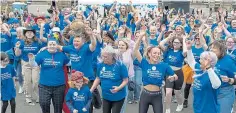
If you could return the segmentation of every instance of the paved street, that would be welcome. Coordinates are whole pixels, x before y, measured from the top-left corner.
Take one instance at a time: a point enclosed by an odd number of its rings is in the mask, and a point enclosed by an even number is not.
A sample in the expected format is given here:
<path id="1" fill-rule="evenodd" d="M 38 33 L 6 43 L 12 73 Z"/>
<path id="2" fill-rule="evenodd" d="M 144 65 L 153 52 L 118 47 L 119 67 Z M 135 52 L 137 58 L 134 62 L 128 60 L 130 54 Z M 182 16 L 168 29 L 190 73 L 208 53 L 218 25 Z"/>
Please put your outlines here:
<path id="1" fill-rule="evenodd" d="M 16 103 L 17 104 L 16 109 L 16 113 L 41 113 L 41 109 L 39 105 L 39 104 L 34 105 L 36 106 L 31 106 L 27 105 L 27 104 L 24 99 L 25 99 L 23 94 L 17 94 Z M 128 105 L 126 110 L 127 112 L 125 113 L 138 113 L 138 104 L 126 104 Z M 188 108 L 183 110 L 181 113 L 193 113 L 192 108 L 192 94 L 190 94 L 189 103 L 190 103 Z M 175 111 L 177 105 L 176 103 L 172 103 L 171 107 L 171 111 L 173 111 L 170 113 L 178 113 L 176 112 Z M 101 108 L 100 110 L 95 110 L 95 112 L 93 113 L 102 113 L 102 112 Z M 7 113 L 10 113 L 10 104 L 8 107 Z M 148 113 L 153 113 L 151 106 Z M 53 113 L 53 108 L 51 105 L 51 113 Z M 234 108 L 236 109 L 236 105 Z M 236 113 L 235 111 L 234 113 Z"/>

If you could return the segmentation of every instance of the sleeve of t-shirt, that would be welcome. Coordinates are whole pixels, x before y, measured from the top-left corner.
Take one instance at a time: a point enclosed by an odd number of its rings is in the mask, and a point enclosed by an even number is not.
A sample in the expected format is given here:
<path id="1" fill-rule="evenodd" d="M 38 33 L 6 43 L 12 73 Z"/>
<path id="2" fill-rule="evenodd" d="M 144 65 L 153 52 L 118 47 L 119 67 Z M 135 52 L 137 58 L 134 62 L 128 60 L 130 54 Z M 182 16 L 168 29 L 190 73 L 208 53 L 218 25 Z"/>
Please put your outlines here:
<path id="1" fill-rule="evenodd" d="M 140 65 L 141 68 L 145 67 L 147 63 L 147 60 L 144 58 L 142 58 Z"/>
<path id="2" fill-rule="evenodd" d="M 63 52 L 68 53 L 71 51 L 71 46 L 63 46 L 62 49 Z"/>
<path id="3" fill-rule="evenodd" d="M 12 77 L 15 77 L 16 76 L 16 72 L 14 68 L 13 67 L 12 65 L 11 67 L 12 73 Z"/>
<path id="4" fill-rule="evenodd" d="M 115 16 L 118 20 L 120 15 L 119 13 L 115 13 Z"/>
<path id="5" fill-rule="evenodd" d="M 123 79 L 126 78 L 128 78 L 128 71 L 125 65 L 123 64 L 121 64 L 120 71 L 121 71 L 121 75 Z"/>
<path id="6" fill-rule="evenodd" d="M 35 62 L 39 65 L 43 64 L 42 63 L 42 56 L 41 58 L 43 50 L 42 52 L 38 53 L 35 58 Z"/>
<path id="7" fill-rule="evenodd" d="M 228 63 L 230 66 L 229 65 L 230 69 L 228 69 L 228 74 L 230 78 L 234 78 L 236 74 L 236 65 L 233 63 Z M 233 61 L 232 60 L 232 62 L 233 62 Z"/>
<path id="8" fill-rule="evenodd" d="M 68 64 L 70 60 L 65 53 L 63 53 L 64 63 L 64 65 Z"/>
<path id="9" fill-rule="evenodd" d="M 66 102 L 66 104 L 71 111 L 75 110 L 74 109 L 73 105 L 71 103 L 72 97 L 71 99 L 72 95 L 72 90 L 70 88 L 67 93 L 65 98 Z"/>
<path id="10" fill-rule="evenodd" d="M 99 79 L 100 77 L 100 71 L 102 71 L 101 68 L 100 63 L 97 64 L 97 69 L 96 74 Z"/>
<path id="11" fill-rule="evenodd" d="M 166 75 L 164 76 L 173 76 L 175 74 L 171 67 L 169 65 L 165 64 L 166 66 Z"/>

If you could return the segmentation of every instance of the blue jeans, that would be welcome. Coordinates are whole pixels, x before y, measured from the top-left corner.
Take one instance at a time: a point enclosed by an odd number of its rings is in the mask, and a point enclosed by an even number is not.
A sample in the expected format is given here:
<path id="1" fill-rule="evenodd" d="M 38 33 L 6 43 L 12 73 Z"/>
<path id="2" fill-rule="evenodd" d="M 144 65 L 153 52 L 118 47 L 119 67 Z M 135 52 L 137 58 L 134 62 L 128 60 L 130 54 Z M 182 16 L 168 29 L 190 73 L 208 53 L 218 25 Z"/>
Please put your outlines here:
<path id="1" fill-rule="evenodd" d="M 23 87 L 23 83 L 24 79 L 23 81 L 22 69 L 21 62 L 18 62 L 16 65 L 16 75 L 18 79 L 19 84 L 22 88 Z"/>
<path id="2" fill-rule="evenodd" d="M 218 100 L 218 102 L 220 106 L 220 113 L 231 113 L 231 109 L 232 110 L 235 98 L 234 87 L 232 86 L 227 86 L 229 87 L 224 87 L 219 89 L 219 93 L 217 98 Z"/>
<path id="3" fill-rule="evenodd" d="M 128 96 L 128 100 L 130 101 L 134 101 L 132 100 L 137 101 L 140 99 L 140 95 L 142 83 L 142 71 L 140 67 L 135 66 L 134 68 L 135 74 L 135 76 L 129 79 L 133 81 L 134 81 L 135 85 L 135 87 L 134 91 L 129 91 Z"/>

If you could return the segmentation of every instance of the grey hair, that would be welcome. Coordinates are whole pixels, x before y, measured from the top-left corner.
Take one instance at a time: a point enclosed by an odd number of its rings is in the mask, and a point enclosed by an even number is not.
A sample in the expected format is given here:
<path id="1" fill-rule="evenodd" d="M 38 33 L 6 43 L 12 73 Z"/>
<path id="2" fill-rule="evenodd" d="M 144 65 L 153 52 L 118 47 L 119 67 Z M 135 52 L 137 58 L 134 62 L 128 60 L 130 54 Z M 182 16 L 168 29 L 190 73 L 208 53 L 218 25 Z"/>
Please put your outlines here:
<path id="1" fill-rule="evenodd" d="M 214 67 L 216 64 L 218 60 L 218 58 L 215 53 L 214 53 L 210 51 L 206 51 L 202 53 L 201 52 L 200 58 L 207 58 L 211 59 L 210 64 L 211 62 L 211 67 Z"/>
<path id="2" fill-rule="evenodd" d="M 114 60 L 118 60 L 118 50 L 114 49 L 111 45 L 107 45 L 102 49 L 101 50 L 101 54 L 104 53 L 108 53 L 112 54 Z M 102 58 L 100 56 L 98 59 L 99 63 L 103 62 Z"/>

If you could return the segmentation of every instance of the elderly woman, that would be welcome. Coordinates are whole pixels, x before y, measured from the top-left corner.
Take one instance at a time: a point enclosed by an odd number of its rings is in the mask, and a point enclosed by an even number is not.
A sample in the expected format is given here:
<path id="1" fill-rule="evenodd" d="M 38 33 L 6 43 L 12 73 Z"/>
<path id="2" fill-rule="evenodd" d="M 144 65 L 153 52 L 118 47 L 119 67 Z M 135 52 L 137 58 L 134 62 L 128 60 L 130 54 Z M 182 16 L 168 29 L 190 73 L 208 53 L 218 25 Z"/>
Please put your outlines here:
<path id="1" fill-rule="evenodd" d="M 216 73 L 221 76 L 222 83 L 219 89 L 219 93 L 217 97 L 217 100 L 220 106 L 220 113 L 231 113 L 231 111 L 233 107 L 235 97 L 234 88 L 232 84 L 234 83 L 234 78 L 236 74 L 236 67 L 235 63 L 231 63 L 234 61 L 229 57 L 231 56 L 227 55 L 226 50 L 225 41 L 221 40 L 215 40 L 210 46 L 210 50 L 216 54 L 218 58 L 218 61 L 215 67 Z"/>
<path id="2" fill-rule="evenodd" d="M 126 91 L 125 86 L 127 85 L 128 81 L 128 72 L 126 66 L 118 60 L 116 58 L 116 54 L 114 49 L 109 45 L 106 46 L 106 47 L 102 49 L 101 53 L 101 57 L 102 61 L 97 66 L 97 76 L 95 80 L 93 85 L 90 90 L 91 90 L 92 93 L 96 87 L 101 83 L 102 94 L 103 98 L 103 113 L 120 113 L 121 111 L 121 109 L 125 100 L 126 95 Z"/>
<path id="3" fill-rule="evenodd" d="M 41 66 L 40 72 L 39 87 L 39 102 L 43 113 L 50 113 L 50 108 L 51 100 L 52 98 L 54 108 L 54 112 L 61 113 L 62 113 L 62 108 L 64 99 L 65 81 L 64 71 L 63 67 L 69 62 L 69 60 L 65 54 L 66 53 L 61 52 L 57 50 L 57 43 L 56 39 L 52 38 L 48 39 L 47 50 L 44 50 L 37 54 L 36 58 L 35 60 L 37 64 Z"/>
<path id="4" fill-rule="evenodd" d="M 162 61 L 162 54 L 163 54 L 160 48 L 158 47 L 148 47 L 145 56 L 147 57 L 143 57 L 140 52 L 139 49 L 140 44 L 145 32 L 143 33 L 141 33 L 141 35 L 137 41 L 136 40 L 136 44 L 134 48 L 134 53 L 137 58 L 137 59 L 140 64 L 140 66 L 142 69 L 142 70 L 143 90 L 140 98 L 139 109 L 139 113 L 147 113 L 148 111 L 149 105 L 152 105 L 154 113 L 163 113 L 162 93 L 161 87 L 162 85 L 162 81 L 163 81 L 165 77 L 171 82 L 178 79 L 178 77 L 174 72 L 169 65 L 163 62 Z"/>
<path id="5" fill-rule="evenodd" d="M 187 53 L 187 61 L 191 68 L 195 71 L 195 75 L 193 76 L 194 80 L 193 85 L 193 93 L 194 97 L 193 102 L 193 107 L 194 113 L 220 113 L 219 106 L 218 101 L 217 103 L 218 90 L 221 84 L 221 82 L 219 76 L 215 73 L 213 68 L 217 62 L 217 58 L 218 59 L 215 53 L 207 51 L 201 53 L 200 58 L 200 64 L 195 61 L 194 56 L 192 52 L 192 43 L 189 39 L 186 44 L 188 50 Z"/>

